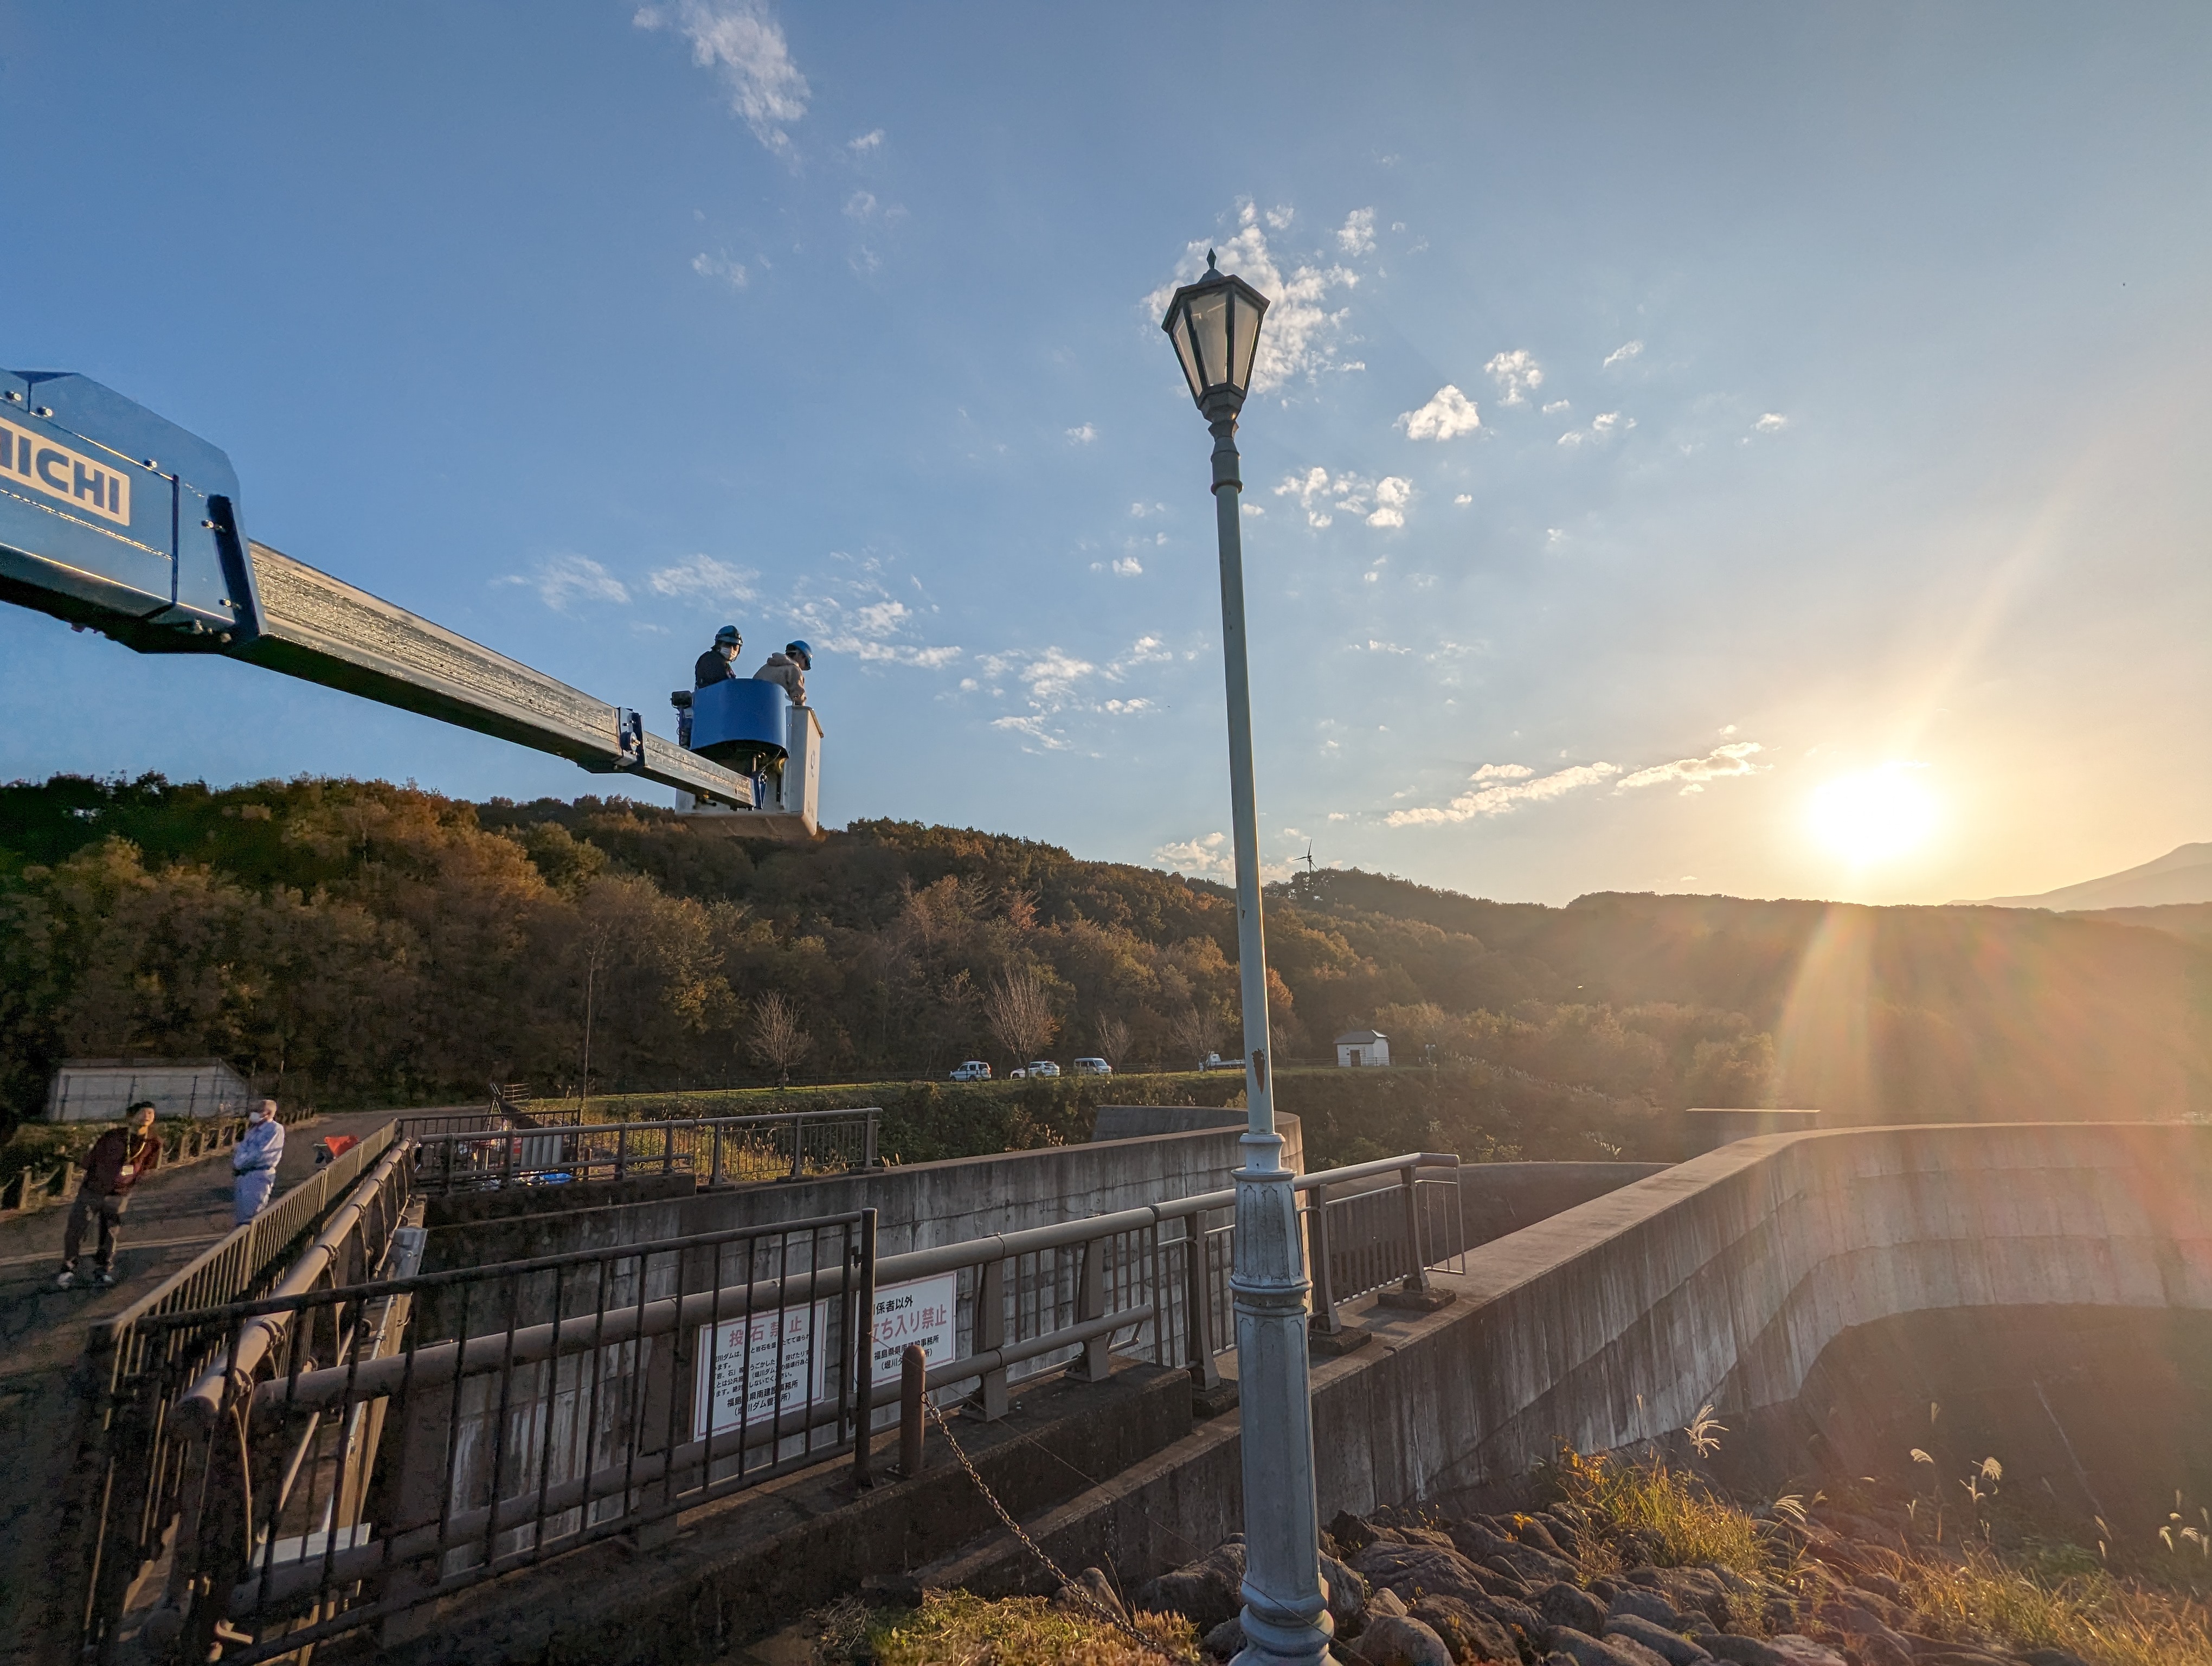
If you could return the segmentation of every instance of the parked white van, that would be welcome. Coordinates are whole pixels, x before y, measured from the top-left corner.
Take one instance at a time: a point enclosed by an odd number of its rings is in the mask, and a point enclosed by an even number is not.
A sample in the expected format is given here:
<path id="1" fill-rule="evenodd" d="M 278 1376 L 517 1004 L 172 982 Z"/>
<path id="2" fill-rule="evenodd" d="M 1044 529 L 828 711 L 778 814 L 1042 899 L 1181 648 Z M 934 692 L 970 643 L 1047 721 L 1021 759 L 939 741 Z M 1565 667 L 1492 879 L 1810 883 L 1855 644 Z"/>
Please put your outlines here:
<path id="1" fill-rule="evenodd" d="M 1099 1057 L 1079 1057 L 1073 1061 L 1072 1069 L 1075 1075 L 1110 1075 L 1113 1068 L 1107 1061 Z"/>
<path id="2" fill-rule="evenodd" d="M 956 1082 L 968 1082 L 986 1081 L 992 1079 L 992 1068 L 987 1061 L 972 1060 L 962 1063 L 951 1074 L 950 1079 Z"/>

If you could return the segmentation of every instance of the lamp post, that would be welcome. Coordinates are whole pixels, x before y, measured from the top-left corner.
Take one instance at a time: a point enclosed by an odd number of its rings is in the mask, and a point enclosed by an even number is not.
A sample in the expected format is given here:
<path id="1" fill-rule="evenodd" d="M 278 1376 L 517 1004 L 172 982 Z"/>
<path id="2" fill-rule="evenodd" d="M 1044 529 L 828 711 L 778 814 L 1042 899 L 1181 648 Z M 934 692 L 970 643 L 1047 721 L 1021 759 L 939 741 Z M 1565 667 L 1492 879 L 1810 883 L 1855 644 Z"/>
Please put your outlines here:
<path id="1" fill-rule="evenodd" d="M 1254 781 L 1239 506 L 1242 483 L 1234 431 L 1249 383 L 1266 298 L 1239 277 L 1218 272 L 1210 251 L 1206 275 L 1176 291 L 1162 325 L 1175 346 L 1192 393 L 1214 437 L 1212 489 L 1217 507 L 1248 1116 L 1236 1182 L 1236 1230 L 1231 1282 L 1237 1323 L 1246 1565 L 1242 1622 L 1248 1642 L 1237 1666 L 1328 1661 L 1332 1627 L 1319 1571 L 1319 1524 L 1314 1468 L 1307 1332 L 1309 1291 L 1291 1172 L 1282 1163 L 1283 1141 L 1275 1130 Z"/>

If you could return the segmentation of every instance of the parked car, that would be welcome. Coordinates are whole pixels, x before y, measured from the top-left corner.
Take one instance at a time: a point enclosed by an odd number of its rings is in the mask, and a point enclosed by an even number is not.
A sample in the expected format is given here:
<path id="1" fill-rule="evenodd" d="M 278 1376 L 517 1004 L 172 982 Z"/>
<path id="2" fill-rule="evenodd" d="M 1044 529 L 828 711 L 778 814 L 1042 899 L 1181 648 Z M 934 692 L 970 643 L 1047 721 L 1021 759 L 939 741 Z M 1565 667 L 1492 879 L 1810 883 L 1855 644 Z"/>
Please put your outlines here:
<path id="1" fill-rule="evenodd" d="M 1079 1057 L 1073 1061 L 1072 1069 L 1075 1075 L 1111 1075 L 1112 1066 L 1102 1057 Z"/>
<path id="2" fill-rule="evenodd" d="M 1243 1068 L 1243 1059 L 1224 1060 L 1217 1053 L 1210 1052 L 1200 1067 L 1202 1072 L 1223 1070 L 1240 1070 Z"/>
<path id="3" fill-rule="evenodd" d="M 1017 1067 L 1011 1069 L 1008 1073 L 1008 1080 L 1024 1079 L 1031 1073 L 1021 1067 Z"/>
<path id="4" fill-rule="evenodd" d="M 1031 1078 L 1057 1078 L 1062 1073 L 1056 1062 L 1046 1060 L 1030 1061 L 1026 1067 L 1026 1074 Z"/>
<path id="5" fill-rule="evenodd" d="M 951 1080 L 957 1082 L 986 1081 L 992 1079 L 992 1068 L 987 1061 L 973 1060 L 964 1061 L 951 1073 Z"/>

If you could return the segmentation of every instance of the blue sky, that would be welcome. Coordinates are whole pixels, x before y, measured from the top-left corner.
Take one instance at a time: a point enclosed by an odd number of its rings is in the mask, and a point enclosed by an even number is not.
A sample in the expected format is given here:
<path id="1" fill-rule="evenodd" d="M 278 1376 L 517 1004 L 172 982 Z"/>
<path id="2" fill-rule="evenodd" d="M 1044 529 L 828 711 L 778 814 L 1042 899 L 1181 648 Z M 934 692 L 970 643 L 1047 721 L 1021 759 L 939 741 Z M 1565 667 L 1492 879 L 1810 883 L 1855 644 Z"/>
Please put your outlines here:
<path id="1" fill-rule="evenodd" d="M 659 713 L 717 623 L 738 622 L 755 654 L 797 632 L 816 642 L 828 819 L 890 815 L 1014 831 L 1102 857 L 1225 872 L 1225 771 L 1207 439 L 1158 328 L 1158 297 L 1212 246 L 1277 297 L 1243 435 L 1262 832 L 1276 871 L 1301 852 L 1487 895 L 1557 902 L 1598 888 L 1934 901 L 2057 886 L 2210 836 L 2206 309 L 2212 11 L 1981 5 L 858 9 L 633 0 L 630 4 L 4 7 L 0 64 L 22 167 L 0 176 L 17 248 L 0 280 L 8 365 L 90 374 L 229 450 L 253 536 L 611 700 Z M 13 609 L 0 618 L 0 777 L 147 770 L 227 781 L 323 770 L 408 780 L 473 798 L 603 790 L 570 765 L 237 665 L 149 659 Z M 1836 780 L 1875 784 L 1860 822 L 1814 809 Z"/>

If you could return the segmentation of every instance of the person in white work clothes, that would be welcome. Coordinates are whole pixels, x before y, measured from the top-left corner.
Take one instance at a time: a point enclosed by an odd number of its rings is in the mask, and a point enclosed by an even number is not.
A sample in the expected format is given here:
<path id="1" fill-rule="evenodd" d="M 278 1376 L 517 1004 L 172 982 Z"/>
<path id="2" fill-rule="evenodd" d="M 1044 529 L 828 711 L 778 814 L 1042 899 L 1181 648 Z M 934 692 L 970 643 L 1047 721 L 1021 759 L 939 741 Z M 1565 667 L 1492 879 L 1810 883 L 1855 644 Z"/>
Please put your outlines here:
<path id="1" fill-rule="evenodd" d="M 276 1171 L 283 1153 L 286 1133 L 276 1119 L 277 1107 L 275 1100 L 264 1099 L 248 1115 L 248 1128 L 232 1149 L 234 1177 L 234 1224 L 241 1225 L 253 1219 L 265 1207 L 273 1191 Z"/>

